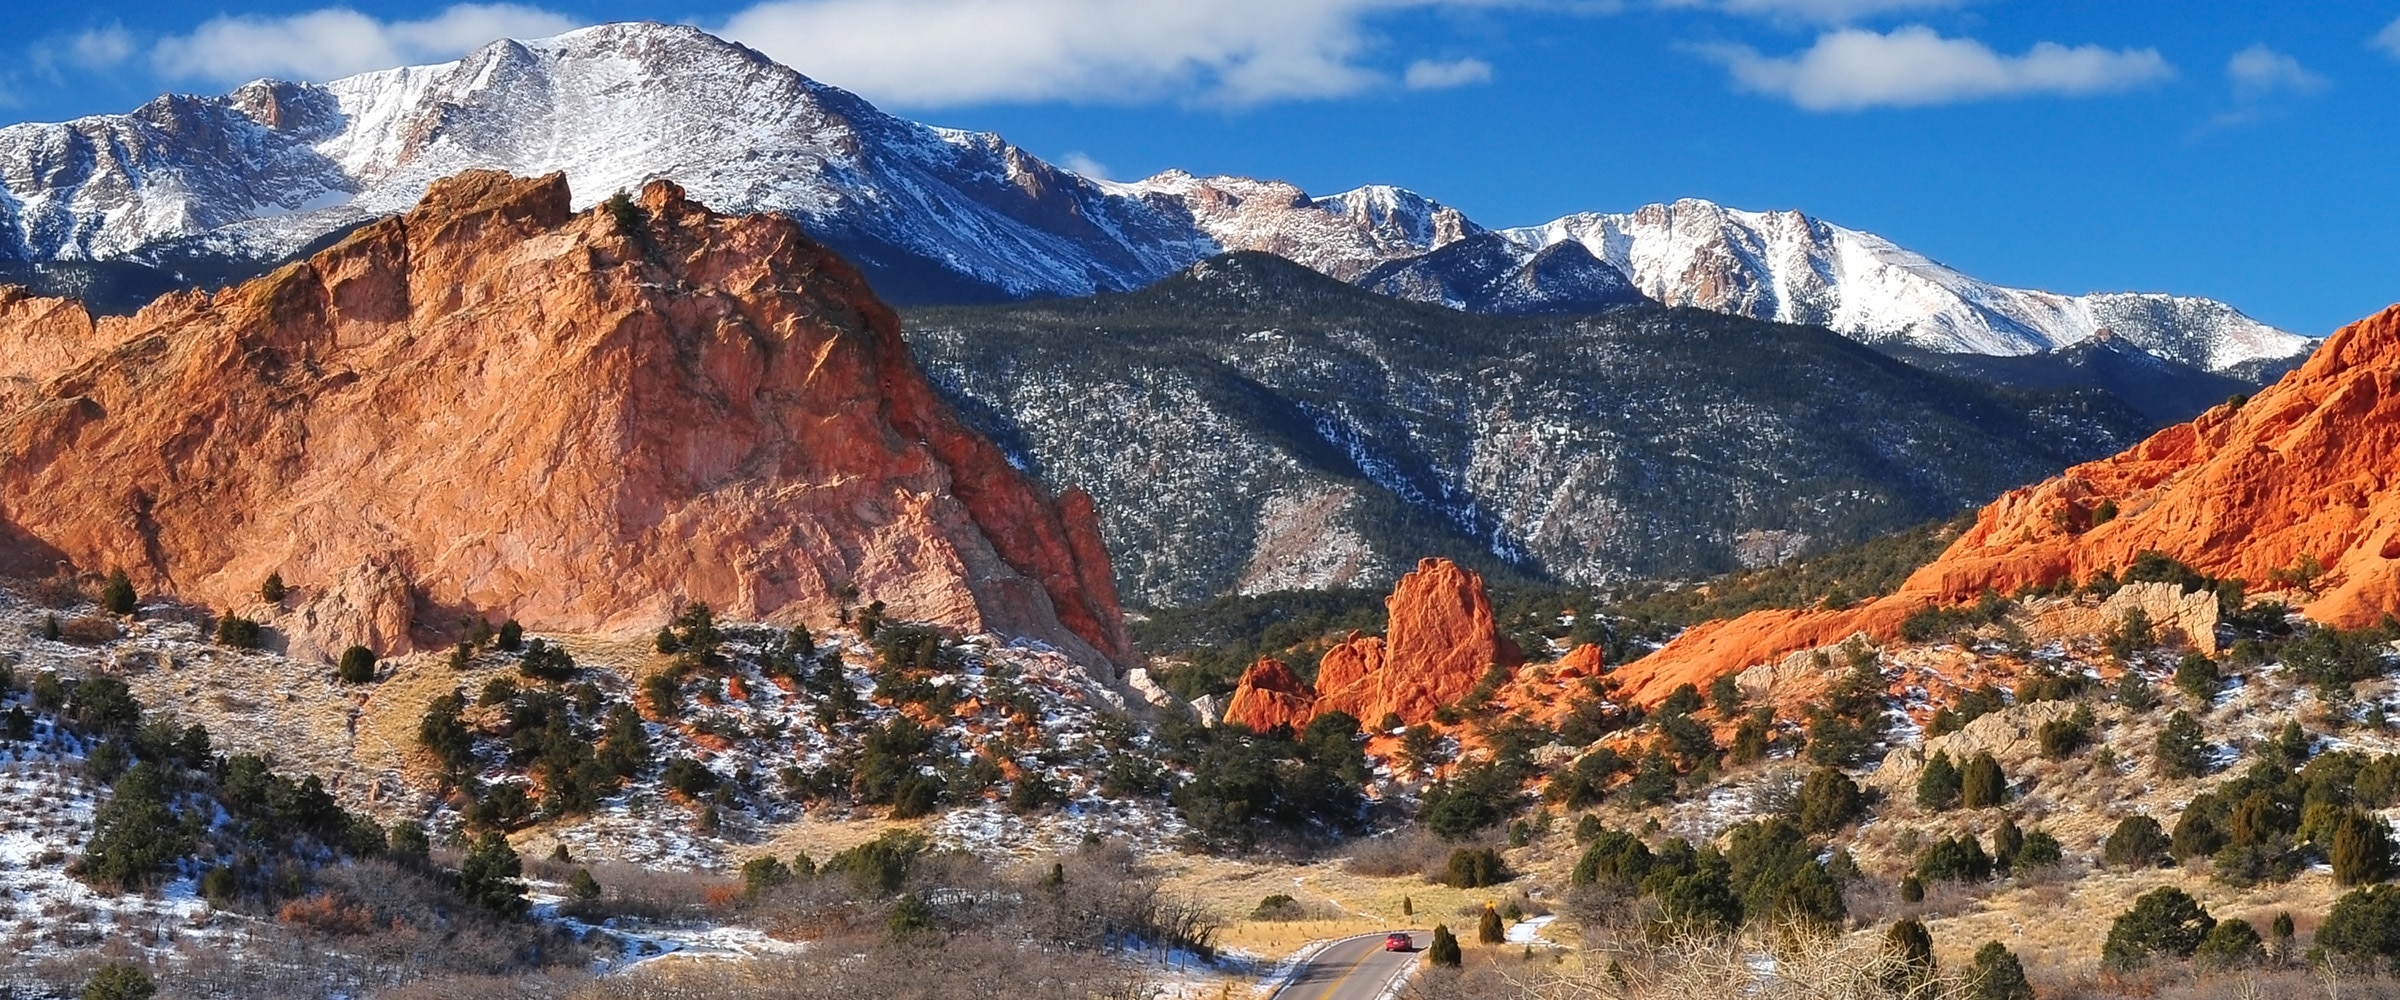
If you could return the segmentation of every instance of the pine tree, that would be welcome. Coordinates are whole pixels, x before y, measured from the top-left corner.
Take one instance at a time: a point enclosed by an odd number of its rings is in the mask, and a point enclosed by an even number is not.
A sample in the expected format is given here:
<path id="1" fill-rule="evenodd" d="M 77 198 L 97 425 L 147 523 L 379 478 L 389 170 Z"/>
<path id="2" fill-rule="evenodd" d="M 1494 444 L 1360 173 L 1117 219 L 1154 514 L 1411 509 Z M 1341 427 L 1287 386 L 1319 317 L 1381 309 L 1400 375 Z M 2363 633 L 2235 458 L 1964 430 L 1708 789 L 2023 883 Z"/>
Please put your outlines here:
<path id="1" fill-rule="evenodd" d="M 2393 874 L 2393 845 L 2389 828 L 2380 818 L 2352 810 L 2346 811 L 2336 822 L 2327 853 L 2336 883 L 2345 887 L 2383 882 Z"/>
<path id="2" fill-rule="evenodd" d="M 495 832 L 487 832 L 476 841 L 462 860 L 459 875 L 459 892 L 468 900 L 500 916 L 513 918 L 524 914 L 528 907 L 522 875 L 522 860 L 505 837 Z"/>
<path id="3" fill-rule="evenodd" d="M 287 589 L 280 575 L 278 571 L 269 575 L 261 585 L 260 590 L 261 599 L 268 604 L 279 605 L 283 602 L 287 595 Z"/>
<path id="4" fill-rule="evenodd" d="M 602 894 L 602 887 L 588 868 L 578 867 L 569 879 L 569 892 L 574 899 L 587 902 L 599 899 Z"/>
<path id="5" fill-rule="evenodd" d="M 2036 1000 L 2036 995 L 2017 956 L 1998 941 L 1991 941 L 1982 946 L 1973 957 L 1967 975 L 1970 1000 Z"/>
<path id="6" fill-rule="evenodd" d="M 2206 748 L 2199 723 L 2187 711 L 2177 710 L 2161 730 L 2155 742 L 2155 761 L 2160 773 L 2169 778 L 2188 778 L 2200 776 L 2206 770 Z"/>
<path id="7" fill-rule="evenodd" d="M 1996 806 L 2006 801 L 2008 791 L 2006 777 L 1996 760 L 1989 752 L 1978 752 L 1962 771 L 1960 802 L 1963 807 L 1972 809 Z"/>
<path id="8" fill-rule="evenodd" d="M 101 606 L 109 613 L 122 616 L 133 614 L 137 605 L 137 595 L 125 572 L 121 568 L 112 570 L 103 587 L 99 599 Z"/>
<path id="9" fill-rule="evenodd" d="M 1440 967 L 1457 968 L 1462 964 L 1463 954 L 1458 940 L 1446 924 L 1438 924 L 1433 928 L 1432 941 L 1427 950 L 1427 958 L 1431 965 Z"/>
<path id="10" fill-rule="evenodd" d="M 1479 942 L 1486 945 L 1496 945 L 1505 941 L 1505 932 L 1501 916 L 1495 907 L 1487 903 L 1480 918 L 1478 930 Z"/>
<path id="11" fill-rule="evenodd" d="M 2010 817 L 2004 814 L 1994 832 L 1992 854 L 1995 865 L 2004 872 L 2012 870 L 2025 842 L 2025 836 Z"/>
<path id="12" fill-rule="evenodd" d="M 1912 904 L 1924 902 L 1925 894 L 1925 888 L 1921 879 L 1914 872 L 1904 876 L 1899 886 L 1899 893 L 1903 902 Z"/>
<path id="13" fill-rule="evenodd" d="M 1937 751 L 1922 769 L 1916 788 L 1916 801 L 1920 808 L 1935 811 L 1946 810 L 1956 805 L 1961 793 L 1961 776 L 1946 752 Z"/>
<path id="14" fill-rule="evenodd" d="M 1820 767 L 1811 773 L 1804 782 L 1795 803 L 1798 824 L 1805 833 L 1831 833 L 1840 829 L 1865 812 L 1864 794 L 1855 782 L 1841 772 L 1831 767 Z"/>

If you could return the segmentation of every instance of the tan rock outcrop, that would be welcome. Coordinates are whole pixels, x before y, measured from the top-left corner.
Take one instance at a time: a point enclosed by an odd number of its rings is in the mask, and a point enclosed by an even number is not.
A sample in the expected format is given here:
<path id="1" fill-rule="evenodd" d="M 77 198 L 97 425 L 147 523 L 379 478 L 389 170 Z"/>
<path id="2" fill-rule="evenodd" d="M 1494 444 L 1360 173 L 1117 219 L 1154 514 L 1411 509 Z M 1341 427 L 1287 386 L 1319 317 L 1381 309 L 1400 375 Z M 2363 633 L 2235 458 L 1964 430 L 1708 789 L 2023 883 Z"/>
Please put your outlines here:
<path id="1" fill-rule="evenodd" d="M 1093 661 L 1131 659 L 1089 499 L 1074 493 L 1054 503 L 949 411 L 912 364 L 892 312 L 872 296 L 857 271 L 779 216 L 717 216 L 662 181 L 646 186 L 629 210 L 571 213 L 565 181 L 476 171 L 436 183 L 413 211 L 368 225 L 315 257 L 214 295 L 177 293 L 85 339 L 86 349 L 32 364 L 38 384 L 0 398 L 0 542 L 30 563 L 53 551 L 89 572 L 124 567 L 142 589 L 232 608 L 276 571 L 305 598 L 335 602 L 289 616 L 323 650 L 375 635 L 390 645 L 437 639 L 466 615 L 513 616 L 536 630 L 624 633 L 655 628 L 682 599 L 709 601 L 727 618 L 826 621 L 845 584 L 903 616 L 1039 639 Z M 18 297 L 0 305 L 0 345 L 73 341 L 71 311 Z M 358 580 L 360 566 L 391 574 L 404 588 Z M 405 623 L 391 608 L 406 593 Z"/>

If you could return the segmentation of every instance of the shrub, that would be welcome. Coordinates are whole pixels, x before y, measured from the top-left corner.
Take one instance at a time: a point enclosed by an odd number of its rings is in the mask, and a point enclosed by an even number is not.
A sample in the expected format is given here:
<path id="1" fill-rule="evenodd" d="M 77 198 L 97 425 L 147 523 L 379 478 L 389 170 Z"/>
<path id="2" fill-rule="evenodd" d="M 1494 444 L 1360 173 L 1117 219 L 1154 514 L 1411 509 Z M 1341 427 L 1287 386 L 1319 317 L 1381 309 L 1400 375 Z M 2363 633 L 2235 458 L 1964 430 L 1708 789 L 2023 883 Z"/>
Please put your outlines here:
<path id="1" fill-rule="evenodd" d="M 229 613 L 220 618 L 215 633 L 215 640 L 218 644 L 234 648 L 256 650 L 263 646 L 263 626 L 258 622 Z"/>
<path id="2" fill-rule="evenodd" d="M 2007 780 L 1995 758 L 1988 752 L 1978 752 L 1961 772 L 1961 805 L 1970 809 L 1991 807 L 2002 804 L 2008 797 Z"/>
<path id="3" fill-rule="evenodd" d="M 640 683 L 644 698 L 648 701 L 655 716 L 664 719 L 675 718 L 680 712 L 680 685 L 676 676 L 672 671 L 662 671 L 648 676 Z"/>
<path id="4" fill-rule="evenodd" d="M 2173 679 L 2174 686 L 2184 694 L 2204 704 L 2213 700 L 2222 682 L 2217 663 L 2206 655 L 2196 652 L 2185 653 L 2179 661 Z"/>
<path id="5" fill-rule="evenodd" d="M 1436 967 L 1459 968 L 1463 960 L 1463 954 L 1459 943 L 1452 931 L 1444 924 L 1437 924 L 1433 930 L 1431 942 L 1427 950 L 1427 961 Z"/>
<path id="6" fill-rule="evenodd" d="M 1796 818 L 1802 831 L 1813 833 L 1830 833 L 1840 829 L 1865 813 L 1865 801 L 1863 793 L 1855 782 L 1841 772 L 1831 767 L 1821 767 L 1811 773 L 1804 782 L 1795 803 Z"/>
<path id="7" fill-rule="evenodd" d="M 2103 855 L 2104 863 L 2113 867 L 2147 868 L 2157 866 L 2163 859 L 2169 847 L 2168 838 L 2156 820 L 2144 815 L 2131 815 L 2121 820 L 2104 844 Z"/>
<path id="8" fill-rule="evenodd" d="M 2116 691 L 2117 702 L 2130 712 L 2139 713 L 2146 712 L 2157 705 L 2157 697 L 2148 681 L 2138 672 L 2129 667 L 2121 674 Z"/>
<path id="9" fill-rule="evenodd" d="M 125 572 L 121 568 L 112 570 L 101 590 L 99 601 L 101 607 L 109 613 L 122 616 L 132 614 L 137 608 L 137 595 Z"/>
<path id="10" fill-rule="evenodd" d="M 1998 941 L 1989 941 L 1976 951 L 1966 974 L 1967 1000 L 2036 1000 L 2036 995 L 2017 956 Z"/>
<path id="11" fill-rule="evenodd" d="M 370 649 L 360 645 L 352 645 L 341 654 L 337 671 L 337 679 L 343 684 L 362 684 L 371 682 L 375 679 L 376 656 Z"/>
<path id="12" fill-rule="evenodd" d="M 1903 918 L 1894 922 L 1886 935 L 1885 949 L 1893 964 L 1888 974 L 1892 986 L 1913 992 L 1921 985 L 1932 981 L 1937 971 L 1932 939 L 1924 924 L 1913 918 Z"/>
<path id="13" fill-rule="evenodd" d="M 772 855 L 754 858 L 744 863 L 742 870 L 745 892 L 754 899 L 774 889 L 791 884 L 794 880 L 794 872 L 782 861 Z"/>
<path id="14" fill-rule="evenodd" d="M 2125 610 L 2118 626 L 2104 639 L 2104 646 L 2121 661 L 2129 659 L 2136 652 L 2154 647 L 2156 643 L 2156 635 L 2152 623 L 2146 613 L 2138 607 Z"/>
<path id="15" fill-rule="evenodd" d="M 1961 793 L 1961 779 L 1958 770 L 1946 753 L 1937 751 L 1922 769 L 1916 787 L 1916 800 L 1920 808 L 1936 811 L 1946 810 L 1956 805 Z"/>
<path id="16" fill-rule="evenodd" d="M 1501 916 L 1495 907 L 1487 903 L 1479 919 L 1478 932 L 1479 943 L 1486 945 L 1497 945 L 1505 942 L 1505 930 Z"/>
<path id="17" fill-rule="evenodd" d="M 1926 892 L 1923 882 L 1914 872 L 1903 876 L 1899 886 L 1899 894 L 1903 902 L 1913 904 L 1923 902 Z"/>
<path id="18" fill-rule="evenodd" d="M 1646 844 L 1631 834 L 1616 830 L 1604 830 L 1597 834 L 1570 874 L 1570 884 L 1575 886 L 1602 885 L 1630 892 L 1640 885 L 1652 869 L 1654 858 Z"/>
<path id="19" fill-rule="evenodd" d="M 2256 929 L 2245 920 L 2233 918 L 2216 923 L 2192 955 L 2195 962 L 2207 968 L 2220 970 L 2256 965 L 2264 956 L 2263 941 Z"/>
<path id="20" fill-rule="evenodd" d="M 2156 955 L 2190 957 L 2218 923 L 2196 901 L 2177 887 L 2160 887 L 2137 898 L 2135 905 L 2114 919 L 2103 946 L 2103 962 L 2111 968 L 2123 969 L 2137 966 Z"/>
<path id="21" fill-rule="evenodd" d="M 661 773 L 661 781 L 670 789 L 688 798 L 696 799 L 714 790 L 720 783 L 719 777 L 712 771 L 690 757 L 676 757 L 668 762 Z"/>
<path id="22" fill-rule="evenodd" d="M 262 600 L 268 604 L 279 605 L 284 601 L 287 595 L 287 589 L 279 573 L 272 573 L 262 582 L 259 593 Z"/>
<path id="23" fill-rule="evenodd" d="M 573 899 L 584 902 L 598 901 L 602 894 L 602 887 L 589 869 L 578 867 L 568 881 L 569 896 Z"/>
<path id="24" fill-rule="evenodd" d="M 2079 705 L 2066 719 L 2054 719 L 2044 723 L 2038 729 L 2037 735 L 2043 757 L 2053 760 L 2060 760 L 2072 755 L 2090 742 L 2097 722 L 2087 705 Z"/>
<path id="25" fill-rule="evenodd" d="M 2393 844 L 2389 828 L 2381 818 L 2353 810 L 2345 810 L 2335 822 L 2327 855 L 2337 884 L 2351 886 L 2383 882 L 2393 874 Z"/>
<path id="26" fill-rule="evenodd" d="M 1927 882 L 1946 881 L 1979 882 L 1990 878 L 1994 863 L 1972 836 L 1945 837 L 1920 853 L 1915 871 L 1920 880 Z"/>
<path id="27" fill-rule="evenodd" d="M 2353 890 L 2338 898 L 2317 933 L 2314 942 L 2331 954 L 2363 962 L 2371 962 L 2379 959 L 2400 961 L 2400 886 L 2386 884 Z"/>
<path id="28" fill-rule="evenodd" d="M 139 968 L 128 964 L 110 962 L 96 970 L 80 993 L 81 1000 L 148 1000 L 155 995 L 157 988 L 151 978 Z"/>
<path id="29" fill-rule="evenodd" d="M 2186 711 L 2178 710 L 2161 729 L 2154 746 L 2156 766 L 2162 775 L 2171 778 L 2187 778 L 2201 776 L 2207 769 L 2206 748 L 2199 723 Z"/>
<path id="30" fill-rule="evenodd" d="M 1507 868 L 1501 855 L 1492 847 L 1470 849 L 1464 848 L 1452 850 L 1445 867 L 1442 883 L 1455 888 L 1480 888 L 1502 884 L 1516 877 Z"/>
<path id="31" fill-rule="evenodd" d="M 496 649 L 507 652 L 518 652 L 523 646 L 523 627 L 517 620 L 510 618 L 502 623 L 496 634 Z"/>

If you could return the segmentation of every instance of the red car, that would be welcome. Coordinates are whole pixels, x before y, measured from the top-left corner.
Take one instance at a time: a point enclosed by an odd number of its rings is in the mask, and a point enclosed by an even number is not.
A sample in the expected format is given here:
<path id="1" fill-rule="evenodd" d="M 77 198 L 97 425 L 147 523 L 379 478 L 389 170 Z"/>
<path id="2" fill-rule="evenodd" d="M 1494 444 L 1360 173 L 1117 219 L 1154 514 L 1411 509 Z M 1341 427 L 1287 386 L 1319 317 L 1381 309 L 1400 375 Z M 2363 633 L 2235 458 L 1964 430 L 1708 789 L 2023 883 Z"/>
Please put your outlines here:
<path id="1" fill-rule="evenodd" d="M 1382 949 L 1388 952 L 1408 952 L 1414 950 L 1413 940 L 1408 933 L 1395 933 L 1387 934 Z"/>

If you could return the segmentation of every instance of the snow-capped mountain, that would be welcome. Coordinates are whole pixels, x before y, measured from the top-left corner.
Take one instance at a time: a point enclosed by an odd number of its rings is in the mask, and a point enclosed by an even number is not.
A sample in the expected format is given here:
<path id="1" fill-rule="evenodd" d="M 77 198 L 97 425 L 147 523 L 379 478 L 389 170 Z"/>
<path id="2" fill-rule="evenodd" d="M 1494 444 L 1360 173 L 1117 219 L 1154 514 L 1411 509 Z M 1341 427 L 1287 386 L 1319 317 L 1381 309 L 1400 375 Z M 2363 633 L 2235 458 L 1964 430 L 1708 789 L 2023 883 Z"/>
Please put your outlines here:
<path id="1" fill-rule="evenodd" d="M 2306 338 L 2276 330 L 2212 300 L 2134 293 L 2073 296 L 1987 284 L 1873 234 L 1838 227 L 1793 211 L 1764 213 L 1732 210 L 1701 200 L 1685 200 L 1617 215 L 1577 214 L 1541 226 L 1504 231 L 1504 235 L 1532 248 L 1574 241 L 1631 276 L 1638 289 L 1664 304 L 1696 307 L 1762 319 L 1824 326 L 1868 343 L 1895 342 L 1936 352 L 2007 356 L 2035 354 L 2086 341 L 2105 330 L 2166 359 L 2215 372 L 2259 359 L 2291 357 L 2314 343 Z"/>
<path id="2" fill-rule="evenodd" d="M 1991 286 L 1877 237 L 1791 213 L 1747 213 L 1693 200 L 1500 232 L 1516 250 L 1456 209 L 1405 189 L 1376 185 L 1318 198 L 1280 181 L 1169 172 L 1129 184 L 1095 180 L 1053 166 L 994 135 L 907 122 L 743 47 L 685 26 L 621 22 L 540 40 L 495 42 L 456 62 L 373 72 L 322 84 L 258 81 L 221 97 L 164 96 L 130 113 L 0 129 L 0 279 L 71 261 L 153 266 L 175 281 L 203 281 L 266 265 L 345 227 L 413 204 L 433 179 L 476 166 L 529 174 L 562 171 L 585 204 L 663 175 L 720 210 L 788 212 L 866 269 L 884 296 L 907 304 L 1075 296 L 1143 287 L 1223 250 L 1270 251 L 1347 281 L 1375 274 L 1381 291 L 1477 311 L 1556 312 L 1627 301 L 1606 274 L 1613 269 L 1650 299 L 1755 317 L 1821 324 L 1861 340 L 1988 355 L 2028 355 L 2083 341 L 2105 328 L 2158 355 L 2215 371 L 2291 356 L 2311 344 L 2208 300 L 2149 295 L 2066 295 Z M 1593 257 L 1546 251 L 1573 242 Z M 154 292 L 157 278 L 122 285 Z"/>

